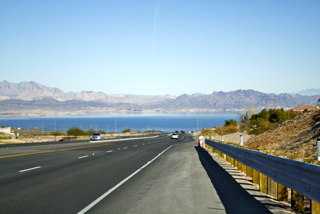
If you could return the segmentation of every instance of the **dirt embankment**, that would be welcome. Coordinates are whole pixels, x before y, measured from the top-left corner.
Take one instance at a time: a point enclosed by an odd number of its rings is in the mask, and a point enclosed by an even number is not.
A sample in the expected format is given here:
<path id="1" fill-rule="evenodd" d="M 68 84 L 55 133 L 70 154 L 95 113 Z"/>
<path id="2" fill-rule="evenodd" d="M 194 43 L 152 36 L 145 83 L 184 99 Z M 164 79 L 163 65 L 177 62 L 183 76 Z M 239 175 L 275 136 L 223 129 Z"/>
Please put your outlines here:
<path id="1" fill-rule="evenodd" d="M 316 110 L 308 113 L 305 113 L 290 120 L 284 122 L 273 129 L 263 133 L 255 137 L 251 138 L 246 142 L 245 141 L 245 146 L 249 146 L 256 147 L 262 149 L 266 149 L 280 151 L 284 152 L 288 155 L 293 154 L 297 155 L 300 157 L 310 157 L 317 158 L 317 138 L 320 138 L 320 110 Z"/>
<path id="2" fill-rule="evenodd" d="M 243 138 L 243 142 L 245 142 L 249 140 L 249 139 L 253 137 L 253 135 L 249 135 L 245 132 L 238 132 L 234 133 L 228 134 L 223 135 L 223 138 L 224 142 L 228 142 L 240 144 L 240 136 L 241 134 Z M 221 135 L 216 135 L 218 136 L 213 136 L 213 139 L 216 140 L 221 140 Z"/>

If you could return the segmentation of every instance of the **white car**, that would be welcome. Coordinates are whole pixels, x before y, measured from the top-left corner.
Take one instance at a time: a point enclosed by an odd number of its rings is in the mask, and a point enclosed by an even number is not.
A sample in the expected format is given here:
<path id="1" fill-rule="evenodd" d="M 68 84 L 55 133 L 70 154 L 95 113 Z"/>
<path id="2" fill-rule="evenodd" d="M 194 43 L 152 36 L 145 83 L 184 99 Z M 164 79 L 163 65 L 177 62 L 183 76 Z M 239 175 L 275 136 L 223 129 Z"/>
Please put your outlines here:
<path id="1" fill-rule="evenodd" d="M 93 133 L 90 138 L 91 141 L 98 140 L 103 140 L 102 134 L 100 133 Z"/>
<path id="2" fill-rule="evenodd" d="M 171 139 L 177 139 L 178 140 L 179 135 L 177 133 L 173 133 L 171 137 Z"/>

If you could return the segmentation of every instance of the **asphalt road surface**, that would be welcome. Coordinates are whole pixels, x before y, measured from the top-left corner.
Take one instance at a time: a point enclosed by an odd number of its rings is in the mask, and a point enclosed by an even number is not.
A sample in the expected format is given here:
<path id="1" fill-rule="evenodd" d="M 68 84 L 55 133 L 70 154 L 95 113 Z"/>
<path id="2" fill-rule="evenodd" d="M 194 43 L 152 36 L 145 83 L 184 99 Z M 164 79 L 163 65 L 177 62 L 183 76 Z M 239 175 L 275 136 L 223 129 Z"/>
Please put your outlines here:
<path id="1" fill-rule="evenodd" d="M 167 133 L 152 138 L 138 139 L 127 139 L 119 141 L 83 142 L 4 148 L 0 149 L 0 213 L 271 213 L 268 209 L 245 190 L 201 148 L 197 148 L 197 141 L 189 134 L 180 134 L 178 140 L 171 140 Z"/>

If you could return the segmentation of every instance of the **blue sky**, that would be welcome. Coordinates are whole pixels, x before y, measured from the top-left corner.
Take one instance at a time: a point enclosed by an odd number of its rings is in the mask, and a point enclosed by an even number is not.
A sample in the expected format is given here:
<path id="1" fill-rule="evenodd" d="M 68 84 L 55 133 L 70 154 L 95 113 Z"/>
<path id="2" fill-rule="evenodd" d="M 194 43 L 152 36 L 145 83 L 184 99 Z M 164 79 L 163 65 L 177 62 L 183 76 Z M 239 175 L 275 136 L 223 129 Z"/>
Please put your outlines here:
<path id="1" fill-rule="evenodd" d="M 291 0 L 246 1 L 182 0 L 89 1 L 26 1 L 2 0 L 0 4 L 0 81 L 6 80 L 10 82 L 33 81 L 52 87 L 57 87 L 66 92 L 73 91 L 78 92 L 85 90 L 101 91 L 107 94 L 174 95 L 201 93 L 208 94 L 214 91 L 231 91 L 241 89 L 251 89 L 267 93 L 289 93 L 311 88 L 320 88 L 320 1 L 316 0 L 301 1 Z"/>

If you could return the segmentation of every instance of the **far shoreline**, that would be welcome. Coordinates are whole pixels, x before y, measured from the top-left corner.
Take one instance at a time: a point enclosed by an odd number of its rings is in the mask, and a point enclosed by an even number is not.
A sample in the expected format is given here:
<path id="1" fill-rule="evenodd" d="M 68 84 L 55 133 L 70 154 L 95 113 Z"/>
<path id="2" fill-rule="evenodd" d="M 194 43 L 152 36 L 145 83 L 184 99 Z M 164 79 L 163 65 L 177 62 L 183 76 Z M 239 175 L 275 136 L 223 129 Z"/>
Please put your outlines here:
<path id="1" fill-rule="evenodd" d="M 12 119 L 33 118 L 87 118 L 106 117 L 104 118 L 113 117 L 123 117 L 128 116 L 133 117 L 138 116 L 136 117 L 143 116 L 148 117 L 148 116 L 152 117 L 159 116 L 168 116 L 172 117 L 177 116 L 185 116 L 187 115 L 196 117 L 199 116 L 211 116 L 209 115 L 215 116 L 219 115 L 223 116 L 232 115 L 237 115 L 237 111 L 213 111 L 211 112 L 157 112 L 159 113 L 151 112 L 121 112 L 99 113 L 75 114 L 70 113 L 62 114 L 28 114 L 24 115 L 18 114 L 10 114 L 10 116 L 5 116 L 2 114 L 0 114 L 0 120 Z"/>

